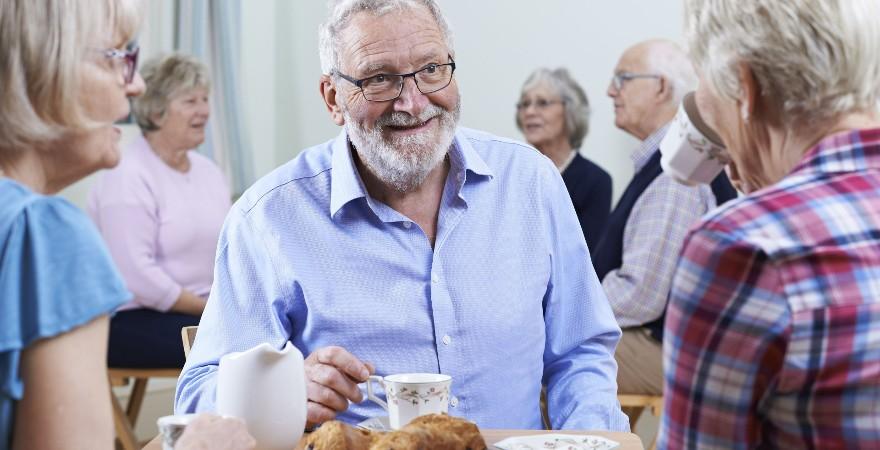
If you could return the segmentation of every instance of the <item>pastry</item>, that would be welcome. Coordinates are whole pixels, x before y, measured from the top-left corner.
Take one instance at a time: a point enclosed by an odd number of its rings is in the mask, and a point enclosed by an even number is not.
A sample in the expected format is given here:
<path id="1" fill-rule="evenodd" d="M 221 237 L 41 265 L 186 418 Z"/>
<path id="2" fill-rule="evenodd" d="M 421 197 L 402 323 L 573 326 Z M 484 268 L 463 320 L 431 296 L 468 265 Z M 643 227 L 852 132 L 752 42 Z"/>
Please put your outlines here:
<path id="1" fill-rule="evenodd" d="M 313 432 L 306 436 L 306 442 L 304 448 L 308 450 L 367 450 L 375 438 L 377 434 L 370 431 L 352 427 L 341 422 L 336 420 L 326 422 Z"/>
<path id="2" fill-rule="evenodd" d="M 463 419 L 453 417 L 443 414 L 433 414 L 418 417 L 401 429 L 387 434 L 376 439 L 369 450 L 486 450 L 486 445 L 476 425 Z"/>

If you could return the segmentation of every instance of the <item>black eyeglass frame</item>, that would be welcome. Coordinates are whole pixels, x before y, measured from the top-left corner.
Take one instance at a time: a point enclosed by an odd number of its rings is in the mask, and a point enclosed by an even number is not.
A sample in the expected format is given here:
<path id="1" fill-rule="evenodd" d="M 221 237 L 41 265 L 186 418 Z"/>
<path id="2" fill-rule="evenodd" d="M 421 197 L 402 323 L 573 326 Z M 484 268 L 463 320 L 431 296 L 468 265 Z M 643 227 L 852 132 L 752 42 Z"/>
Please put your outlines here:
<path id="1" fill-rule="evenodd" d="M 355 79 L 338 71 L 334 71 L 334 74 L 353 84 L 358 88 L 365 99 L 372 102 L 386 102 L 395 100 L 401 96 L 406 77 L 412 77 L 418 90 L 423 94 L 427 95 L 444 89 L 450 85 L 456 69 L 456 64 L 450 54 L 448 58 L 450 62 L 441 64 L 432 63 L 416 71 L 402 74 L 388 74 L 382 73 L 359 79 Z M 363 82 L 379 76 L 387 76 L 385 77 L 397 76 L 401 77 L 398 94 L 391 98 L 382 100 L 375 100 L 368 98 L 363 89 Z M 443 67 L 448 66 L 452 69 L 447 83 L 441 87 L 427 92 L 423 91 L 418 82 L 417 74 L 431 68 Z"/>

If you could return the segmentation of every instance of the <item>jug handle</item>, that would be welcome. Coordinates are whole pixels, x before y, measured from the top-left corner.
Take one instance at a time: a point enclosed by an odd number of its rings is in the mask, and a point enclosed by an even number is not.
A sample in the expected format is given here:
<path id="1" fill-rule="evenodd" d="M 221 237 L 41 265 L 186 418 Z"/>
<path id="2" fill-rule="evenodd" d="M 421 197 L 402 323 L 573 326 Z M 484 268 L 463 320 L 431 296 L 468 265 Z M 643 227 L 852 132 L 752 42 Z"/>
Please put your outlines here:
<path id="1" fill-rule="evenodd" d="M 387 412 L 388 411 L 388 407 L 387 403 L 376 396 L 373 390 L 373 383 L 374 381 L 380 384 L 383 388 L 385 388 L 383 376 L 373 375 L 369 377 L 366 383 L 367 398 L 377 404 Z"/>

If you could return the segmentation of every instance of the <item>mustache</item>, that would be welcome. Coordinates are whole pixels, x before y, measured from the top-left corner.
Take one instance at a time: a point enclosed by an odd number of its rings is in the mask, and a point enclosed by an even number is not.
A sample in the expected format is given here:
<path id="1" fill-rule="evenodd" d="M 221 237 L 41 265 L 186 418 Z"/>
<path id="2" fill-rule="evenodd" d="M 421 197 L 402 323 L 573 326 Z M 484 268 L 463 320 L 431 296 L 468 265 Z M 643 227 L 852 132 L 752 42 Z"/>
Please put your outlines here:
<path id="1" fill-rule="evenodd" d="M 426 122 L 431 119 L 442 116 L 446 111 L 438 106 L 431 104 L 422 111 L 418 116 L 414 116 L 408 113 L 401 111 L 394 111 L 383 115 L 377 119 L 376 126 L 381 127 L 391 126 L 396 127 L 407 127 L 416 126 Z"/>

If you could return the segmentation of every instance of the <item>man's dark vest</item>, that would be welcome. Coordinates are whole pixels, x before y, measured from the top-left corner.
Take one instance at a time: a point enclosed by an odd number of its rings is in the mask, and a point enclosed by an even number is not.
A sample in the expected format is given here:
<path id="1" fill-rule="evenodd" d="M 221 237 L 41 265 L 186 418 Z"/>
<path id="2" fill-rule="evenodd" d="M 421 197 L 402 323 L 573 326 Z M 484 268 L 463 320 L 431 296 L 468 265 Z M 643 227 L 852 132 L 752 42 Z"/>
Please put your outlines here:
<path id="1" fill-rule="evenodd" d="M 653 155 L 645 165 L 634 177 L 626 189 L 610 216 L 604 233 L 595 251 L 591 256 L 598 276 L 601 281 L 612 270 L 620 268 L 622 264 L 623 240 L 626 223 L 637 200 L 648 187 L 662 172 L 660 161 L 661 153 L 656 150 Z M 711 188 L 718 206 L 736 197 L 736 191 L 730 183 L 724 171 L 711 182 Z M 662 342 L 663 328 L 666 311 L 664 306 L 664 311 L 658 319 L 643 325 L 651 331 L 652 337 Z"/>

